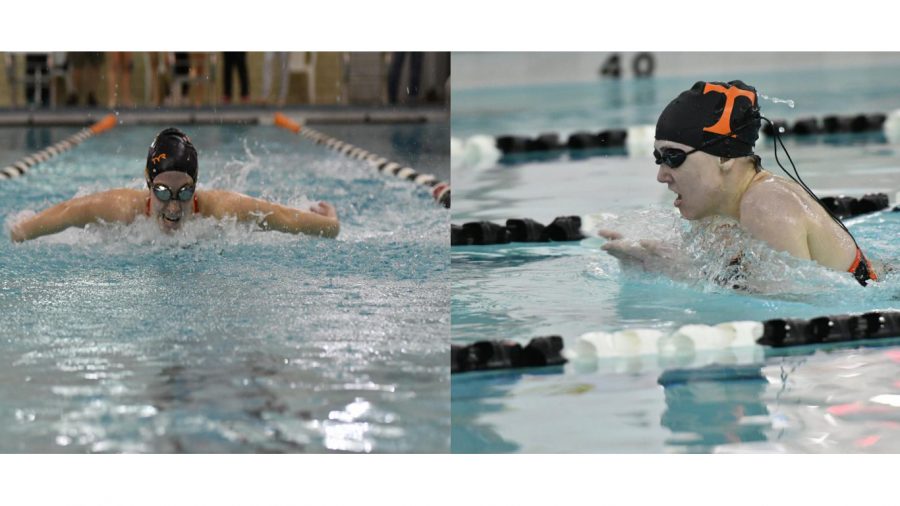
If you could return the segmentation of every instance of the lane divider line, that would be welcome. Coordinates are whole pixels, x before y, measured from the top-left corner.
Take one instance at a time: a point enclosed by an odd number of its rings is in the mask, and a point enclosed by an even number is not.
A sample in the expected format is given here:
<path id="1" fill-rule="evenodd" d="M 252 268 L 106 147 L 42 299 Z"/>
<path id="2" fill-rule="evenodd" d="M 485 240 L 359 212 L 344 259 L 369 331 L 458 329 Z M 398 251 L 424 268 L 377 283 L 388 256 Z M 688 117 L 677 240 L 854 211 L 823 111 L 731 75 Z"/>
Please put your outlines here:
<path id="1" fill-rule="evenodd" d="M 75 147 L 91 137 L 104 132 L 114 127 L 117 123 L 115 114 L 109 114 L 99 121 L 77 133 L 44 149 L 26 156 L 0 170 L 0 179 L 10 179 L 22 176 L 36 165 Z"/>
<path id="2" fill-rule="evenodd" d="M 809 319 L 780 318 L 761 321 L 737 321 L 722 323 L 714 326 L 693 324 L 684 325 L 671 334 L 652 328 L 630 328 L 615 332 L 588 332 L 577 337 L 571 347 L 566 348 L 563 338 L 558 335 L 531 339 L 526 346 L 511 340 L 479 341 L 464 345 L 451 344 L 451 374 L 476 371 L 564 365 L 567 361 L 584 363 L 607 359 L 619 359 L 643 356 L 680 356 L 702 350 L 770 349 L 793 348 L 792 354 L 815 353 L 817 346 L 834 344 L 855 347 L 884 345 L 886 340 L 900 339 L 900 311 L 892 310 L 876 311 L 865 313 L 821 316 Z"/>
<path id="3" fill-rule="evenodd" d="M 296 122 L 281 113 L 275 113 L 274 125 L 297 134 L 317 144 L 323 145 L 348 157 L 366 162 L 380 172 L 413 182 L 428 189 L 432 197 L 445 208 L 450 208 L 451 200 L 450 184 L 440 181 L 432 175 L 419 173 L 414 169 L 397 163 L 353 145 L 329 136 L 308 127 L 302 127 Z"/>

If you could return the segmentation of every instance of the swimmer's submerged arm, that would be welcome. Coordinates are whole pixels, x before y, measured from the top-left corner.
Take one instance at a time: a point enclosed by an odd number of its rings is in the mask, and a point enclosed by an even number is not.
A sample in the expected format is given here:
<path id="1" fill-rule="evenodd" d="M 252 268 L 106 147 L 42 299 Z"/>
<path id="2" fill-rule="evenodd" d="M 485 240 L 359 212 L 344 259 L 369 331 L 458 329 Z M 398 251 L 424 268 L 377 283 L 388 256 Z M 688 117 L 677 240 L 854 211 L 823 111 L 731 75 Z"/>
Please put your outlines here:
<path id="1" fill-rule="evenodd" d="M 338 235 L 340 228 L 339 220 L 333 207 L 325 203 L 321 203 L 315 208 L 317 212 L 300 210 L 233 192 L 213 190 L 204 193 L 198 197 L 200 202 L 200 213 L 221 219 L 230 215 L 242 222 L 254 222 L 264 229 L 296 234 L 303 234 L 333 238 Z"/>
<path id="2" fill-rule="evenodd" d="M 12 241 L 18 242 L 60 232 L 70 227 L 83 227 L 91 223 L 104 222 L 131 222 L 139 212 L 144 193 L 138 190 L 116 189 L 71 199 L 49 208 L 13 226 L 11 232 Z"/>

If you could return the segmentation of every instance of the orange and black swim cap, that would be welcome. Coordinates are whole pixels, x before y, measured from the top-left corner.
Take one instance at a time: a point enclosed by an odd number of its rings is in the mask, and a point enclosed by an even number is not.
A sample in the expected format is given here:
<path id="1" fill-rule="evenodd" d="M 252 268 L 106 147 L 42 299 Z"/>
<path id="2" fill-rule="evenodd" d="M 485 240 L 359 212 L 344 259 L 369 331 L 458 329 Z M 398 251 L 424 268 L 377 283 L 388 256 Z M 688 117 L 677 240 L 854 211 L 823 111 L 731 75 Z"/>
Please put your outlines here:
<path id="1" fill-rule="evenodd" d="M 185 133 L 176 128 L 166 128 L 158 134 L 149 148 L 145 171 L 145 176 L 149 186 L 152 181 L 158 174 L 168 171 L 179 171 L 187 174 L 197 183 L 198 166 L 197 152 L 190 139 Z"/>
<path id="2" fill-rule="evenodd" d="M 713 155 L 731 158 L 751 155 L 761 127 L 758 99 L 756 89 L 736 79 L 727 83 L 717 82 L 697 82 L 689 89 L 670 102 L 659 117 L 656 127 L 656 139 L 677 142 L 687 145 Z"/>

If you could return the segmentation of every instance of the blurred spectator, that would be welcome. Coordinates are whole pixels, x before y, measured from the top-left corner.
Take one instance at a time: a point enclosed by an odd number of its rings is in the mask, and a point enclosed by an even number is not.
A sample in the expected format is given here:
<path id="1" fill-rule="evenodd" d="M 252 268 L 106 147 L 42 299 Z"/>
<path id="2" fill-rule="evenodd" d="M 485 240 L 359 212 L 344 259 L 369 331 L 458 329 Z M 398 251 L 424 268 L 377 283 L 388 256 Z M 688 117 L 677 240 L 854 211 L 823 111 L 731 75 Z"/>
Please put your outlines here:
<path id="1" fill-rule="evenodd" d="M 393 53 L 388 77 L 388 99 L 390 104 L 398 104 L 398 90 L 404 62 L 407 53 L 399 52 Z M 407 89 L 407 95 L 412 103 L 416 102 L 418 98 L 423 58 L 422 52 L 411 52 L 410 58 L 409 85 Z"/>
<path id="2" fill-rule="evenodd" d="M 237 71 L 240 86 L 241 100 L 244 104 L 249 101 L 249 88 L 246 58 L 246 52 L 224 52 L 224 90 L 223 103 L 228 104 L 233 97 L 232 92 L 232 78 L 233 70 Z"/>
<path id="3" fill-rule="evenodd" d="M 93 107 L 99 104 L 97 97 L 99 96 L 100 68 L 103 61 L 103 54 L 98 52 L 72 52 L 67 55 L 71 70 L 72 88 L 67 99 L 67 105 L 77 105 L 82 104 Z"/>
<path id="4" fill-rule="evenodd" d="M 145 91 L 145 99 L 149 105 L 157 107 L 161 105 L 163 97 L 167 94 L 163 91 L 166 72 L 166 59 L 158 52 L 147 52 L 145 59 L 145 74 L 146 72 L 145 85 L 147 88 Z"/>
<path id="5" fill-rule="evenodd" d="M 170 100 L 170 105 L 175 106 L 181 106 L 183 97 L 188 95 L 190 91 L 190 54 L 182 51 L 168 54 L 169 66 L 172 76 L 168 96 Z"/>
<path id="6" fill-rule="evenodd" d="M 171 73 L 170 96 L 170 104 L 174 106 L 181 106 L 184 97 L 190 95 L 193 106 L 198 107 L 205 105 L 208 94 L 210 75 L 209 68 L 211 59 L 214 65 L 215 56 L 210 57 L 207 53 L 195 53 L 177 52 L 168 54 L 168 60 Z"/>
<path id="7" fill-rule="evenodd" d="M 108 97 L 107 104 L 109 108 L 115 108 L 120 104 L 126 107 L 133 107 L 133 102 L 131 92 L 131 76 L 133 68 L 132 53 L 124 52 L 109 52 L 107 55 L 107 75 Z"/>
<path id="8" fill-rule="evenodd" d="M 42 106 L 48 106 L 50 97 L 49 88 L 50 55 L 47 53 L 26 53 L 25 58 L 26 62 L 25 83 L 26 103 L 31 106 L 37 105 Z"/>
<path id="9" fill-rule="evenodd" d="M 12 107 L 19 107 L 19 86 L 20 82 L 19 69 L 19 63 L 20 59 L 18 54 L 6 52 L 5 55 L 5 59 L 7 83 L 9 91 Z"/>
<path id="10" fill-rule="evenodd" d="M 195 108 L 205 104 L 205 100 L 208 95 L 208 82 L 210 77 L 209 66 L 209 58 L 207 53 L 190 53 L 190 63 L 189 76 L 192 83 L 192 102 Z"/>
<path id="11" fill-rule="evenodd" d="M 290 74 L 288 69 L 289 53 L 285 52 L 266 52 L 264 56 L 263 77 L 262 85 L 263 89 L 262 94 L 262 101 L 267 104 L 271 103 L 269 96 L 274 75 L 273 70 L 273 62 L 279 70 L 280 81 L 277 101 L 275 103 L 280 107 L 285 105 L 288 92 Z"/>

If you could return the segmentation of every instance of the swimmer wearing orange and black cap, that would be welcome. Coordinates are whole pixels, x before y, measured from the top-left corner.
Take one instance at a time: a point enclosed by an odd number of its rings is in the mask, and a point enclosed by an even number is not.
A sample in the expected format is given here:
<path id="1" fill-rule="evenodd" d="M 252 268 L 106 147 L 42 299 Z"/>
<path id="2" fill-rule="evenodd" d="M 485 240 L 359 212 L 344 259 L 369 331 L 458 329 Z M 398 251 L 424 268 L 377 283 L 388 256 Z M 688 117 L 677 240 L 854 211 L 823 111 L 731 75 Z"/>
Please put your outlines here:
<path id="1" fill-rule="evenodd" d="M 92 223 L 131 223 L 141 214 L 157 221 L 162 231 L 171 232 L 179 229 L 184 221 L 196 215 L 220 219 L 230 217 L 242 222 L 256 222 L 262 229 L 335 238 L 339 234 L 340 224 L 334 207 L 326 202 L 320 202 L 307 211 L 296 209 L 229 191 L 196 189 L 199 168 L 197 152 L 188 136 L 178 129 L 168 127 L 157 135 L 149 149 L 145 173 L 148 190 L 115 189 L 72 199 L 56 205 L 14 225 L 11 231 L 12 240 L 18 242 L 56 233 L 71 227 L 82 227 Z"/>
<path id="2" fill-rule="evenodd" d="M 849 271 L 863 286 L 878 279 L 875 271 L 846 227 L 823 206 L 801 180 L 778 177 L 762 168 L 760 158 L 753 151 L 761 124 L 761 118 L 756 89 L 740 81 L 725 82 L 698 82 L 677 97 L 664 109 L 657 122 L 654 154 L 658 167 L 657 180 L 676 194 L 674 205 L 685 219 L 694 220 L 719 215 L 733 218 L 754 237 L 766 242 L 773 248 L 803 259 L 810 259 L 837 271 Z M 624 236 L 619 232 L 601 231 L 601 235 L 613 240 L 604 245 L 604 249 L 624 262 L 638 262 L 645 267 L 655 262 L 665 261 L 659 254 L 660 249 L 646 242 L 639 244 L 619 240 Z"/>

